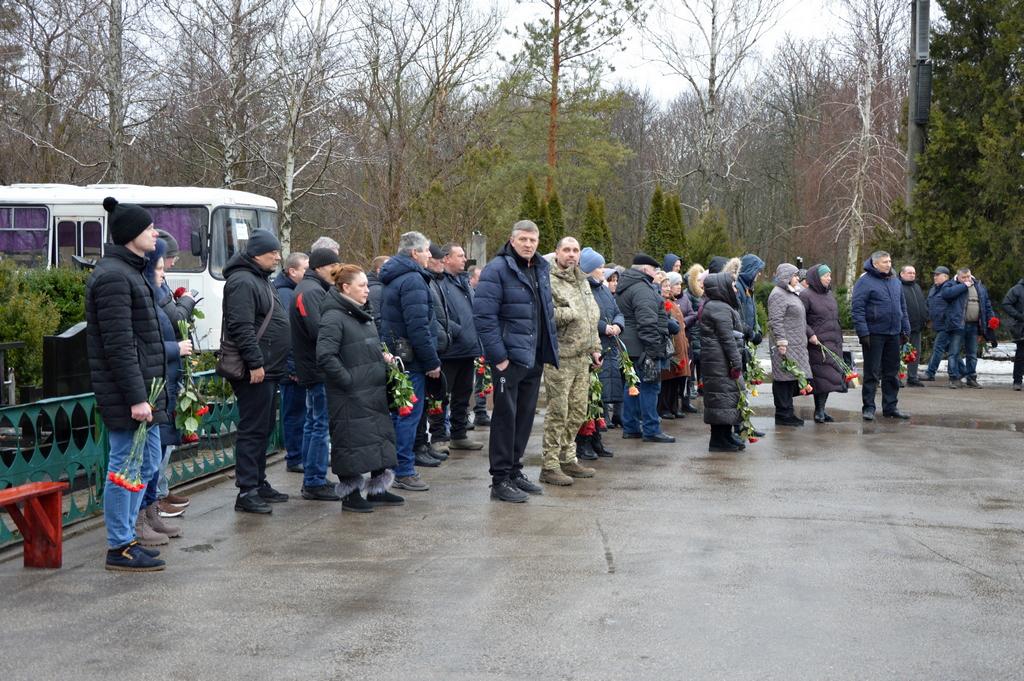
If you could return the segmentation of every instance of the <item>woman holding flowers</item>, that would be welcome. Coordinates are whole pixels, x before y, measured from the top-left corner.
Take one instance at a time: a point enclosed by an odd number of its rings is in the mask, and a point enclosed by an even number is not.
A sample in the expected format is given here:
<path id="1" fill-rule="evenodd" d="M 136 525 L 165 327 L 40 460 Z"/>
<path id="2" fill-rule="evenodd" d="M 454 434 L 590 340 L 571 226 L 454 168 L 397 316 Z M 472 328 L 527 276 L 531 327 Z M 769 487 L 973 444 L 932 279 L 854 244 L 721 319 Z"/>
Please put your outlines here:
<path id="1" fill-rule="evenodd" d="M 805 394 L 807 382 L 812 376 L 807 347 L 818 346 L 817 336 L 807 333 L 806 312 L 798 294 L 798 267 L 788 263 L 778 265 L 773 281 L 775 286 L 769 295 L 767 309 L 770 333 L 772 341 L 771 354 L 776 426 L 802 426 L 805 422 L 794 414 L 793 398 L 796 393 Z"/>
<path id="2" fill-rule="evenodd" d="M 677 300 L 682 292 L 682 276 L 677 272 L 668 272 L 662 286 L 662 293 L 666 310 L 670 318 L 677 322 L 679 330 L 670 337 L 673 349 L 661 373 L 662 387 L 659 397 L 659 412 L 662 419 L 684 418 L 685 414 L 680 407 L 680 400 L 686 389 L 686 378 L 690 376 L 689 359 L 689 345 L 686 338 L 684 314 Z"/>
<path id="3" fill-rule="evenodd" d="M 699 314 L 702 351 L 702 376 L 704 387 L 704 422 L 710 425 L 711 432 L 709 452 L 737 452 L 743 447 L 731 437 L 734 427 L 741 424 L 743 419 L 739 407 L 741 390 L 745 390 L 742 378 L 743 360 L 740 346 L 743 336 L 743 328 L 738 309 L 738 299 L 735 287 L 735 277 L 730 273 L 723 272 L 707 275 L 703 283 L 706 300 Z"/>
<path id="4" fill-rule="evenodd" d="M 323 303 L 316 347 L 317 366 L 325 377 L 331 437 L 331 467 L 339 477 L 338 490 L 343 510 L 364 513 L 372 512 L 377 505 L 401 505 L 405 499 L 388 491 L 395 479 L 391 468 L 397 465 L 395 430 L 390 416 L 386 386 L 388 357 L 384 355 L 371 312 L 367 307 L 369 288 L 367 277 L 358 266 L 346 264 L 332 266 L 330 277 L 334 284 Z M 363 473 L 371 473 L 368 480 L 363 478 Z"/>
<path id="5" fill-rule="evenodd" d="M 816 338 L 818 344 L 808 343 L 807 347 L 810 368 L 813 375 L 814 419 L 815 423 L 826 423 L 834 420 L 824 409 L 830 392 L 846 392 L 847 367 L 841 366 L 843 335 L 839 317 L 838 305 L 831 288 L 832 274 L 829 265 L 821 264 L 809 268 L 807 277 L 808 288 L 802 291 L 799 296 L 806 313 L 806 338 Z"/>

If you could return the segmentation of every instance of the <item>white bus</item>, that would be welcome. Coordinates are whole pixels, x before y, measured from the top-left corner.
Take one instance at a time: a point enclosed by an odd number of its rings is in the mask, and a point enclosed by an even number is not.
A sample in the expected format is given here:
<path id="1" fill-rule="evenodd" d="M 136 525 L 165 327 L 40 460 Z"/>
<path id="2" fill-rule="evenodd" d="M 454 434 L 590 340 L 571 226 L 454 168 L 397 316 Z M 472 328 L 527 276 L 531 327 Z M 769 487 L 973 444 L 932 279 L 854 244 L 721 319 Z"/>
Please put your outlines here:
<path id="1" fill-rule="evenodd" d="M 12 259 L 24 267 L 74 266 L 76 262 L 85 264 L 101 257 L 107 238 L 106 213 L 102 205 L 104 197 L 112 196 L 122 203 L 133 203 L 145 206 L 152 216 L 156 227 L 167 231 L 178 241 L 180 253 L 173 269 L 167 273 L 171 290 L 181 287 L 200 292 L 205 320 L 198 320 L 197 328 L 203 349 L 219 347 L 222 313 L 223 269 L 228 259 L 245 244 L 254 229 L 267 229 L 277 233 L 277 205 L 274 200 L 255 194 L 232 190 L 188 187 L 150 187 L 135 185 L 110 185 L 16 184 L 0 187 L 0 259 Z"/>

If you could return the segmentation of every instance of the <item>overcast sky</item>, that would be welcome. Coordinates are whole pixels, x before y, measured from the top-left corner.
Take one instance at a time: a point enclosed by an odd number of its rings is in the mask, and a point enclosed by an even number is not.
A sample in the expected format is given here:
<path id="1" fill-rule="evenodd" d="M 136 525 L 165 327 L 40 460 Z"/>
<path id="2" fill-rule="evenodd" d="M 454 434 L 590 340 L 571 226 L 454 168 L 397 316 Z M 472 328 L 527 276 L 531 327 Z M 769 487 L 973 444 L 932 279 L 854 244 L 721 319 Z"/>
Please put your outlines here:
<path id="1" fill-rule="evenodd" d="M 624 81 L 648 90 L 661 101 L 668 101 L 677 95 L 683 88 L 682 80 L 668 72 L 666 67 L 649 61 L 654 54 L 653 47 L 648 44 L 633 29 L 626 44 L 626 52 L 614 55 L 616 72 L 608 77 L 609 84 Z M 837 24 L 835 12 L 839 11 L 838 4 L 832 0 L 786 0 L 776 25 L 769 33 L 759 51 L 762 56 L 770 56 L 776 44 L 788 33 L 798 38 L 823 37 L 834 32 L 831 27 Z M 505 27 L 512 29 L 540 13 L 544 8 L 539 4 L 518 4 L 513 0 L 497 0 L 497 6 L 506 14 Z M 514 39 L 506 37 L 499 42 L 499 51 L 508 54 L 516 51 L 517 45 Z M 931 11 L 933 19 L 939 11 L 937 2 L 931 2 Z"/>

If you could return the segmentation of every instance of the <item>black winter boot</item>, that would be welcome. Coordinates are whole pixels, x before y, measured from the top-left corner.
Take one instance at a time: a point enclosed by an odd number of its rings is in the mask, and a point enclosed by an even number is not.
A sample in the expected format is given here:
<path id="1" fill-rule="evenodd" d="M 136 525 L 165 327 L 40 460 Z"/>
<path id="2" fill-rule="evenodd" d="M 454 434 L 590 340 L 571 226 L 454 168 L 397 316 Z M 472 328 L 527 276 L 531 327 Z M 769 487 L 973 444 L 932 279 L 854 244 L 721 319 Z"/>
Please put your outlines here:
<path id="1" fill-rule="evenodd" d="M 599 457 L 591 445 L 591 436 L 587 436 L 577 435 L 575 439 L 576 445 L 576 455 L 579 460 L 595 460 Z"/>
<path id="2" fill-rule="evenodd" d="M 609 458 L 615 455 L 613 451 L 606 448 L 603 443 L 600 431 L 597 431 L 591 438 L 591 446 L 594 452 L 600 457 Z"/>

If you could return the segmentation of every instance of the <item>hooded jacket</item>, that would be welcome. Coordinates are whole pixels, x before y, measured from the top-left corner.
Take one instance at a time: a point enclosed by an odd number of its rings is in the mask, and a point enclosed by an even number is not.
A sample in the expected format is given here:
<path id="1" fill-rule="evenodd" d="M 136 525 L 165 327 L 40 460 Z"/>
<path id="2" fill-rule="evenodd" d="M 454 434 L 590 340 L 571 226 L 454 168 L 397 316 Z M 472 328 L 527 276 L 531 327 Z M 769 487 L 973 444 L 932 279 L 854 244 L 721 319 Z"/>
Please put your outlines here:
<path id="1" fill-rule="evenodd" d="M 1018 341 L 1024 339 L 1024 277 L 1008 291 L 1002 302 L 1003 312 L 1013 320 L 1010 330 L 1013 340 Z"/>
<path id="2" fill-rule="evenodd" d="M 602 401 L 607 404 L 623 402 L 623 379 L 620 367 L 620 348 L 615 338 L 607 335 L 606 330 L 609 325 L 615 325 L 624 330 L 625 321 L 614 297 L 606 285 L 591 278 L 587 280 L 600 313 L 598 328 L 602 346 L 603 362 L 600 372 L 600 376 L 603 388 Z"/>
<path id="3" fill-rule="evenodd" d="M 317 337 L 320 327 L 321 307 L 332 285 L 319 276 L 315 270 L 309 269 L 296 287 L 293 303 L 289 310 L 289 318 L 291 334 L 291 345 L 298 385 L 307 387 L 325 382 L 323 375 L 318 369 L 316 353 Z"/>
<path id="4" fill-rule="evenodd" d="M 968 300 L 968 286 L 953 278 L 945 283 L 939 294 L 947 302 L 945 331 L 957 331 L 965 327 L 965 319 Z M 975 278 L 973 282 L 978 294 L 979 310 L 976 332 L 980 335 L 984 335 L 988 330 L 987 325 L 989 320 L 994 314 L 989 295 L 986 288 L 981 281 Z"/>
<path id="5" fill-rule="evenodd" d="M 910 329 L 912 333 L 920 332 L 924 327 L 928 320 L 928 305 L 923 292 L 916 280 L 909 282 L 900 279 L 905 300 Z"/>
<path id="6" fill-rule="evenodd" d="M 737 308 L 738 302 L 731 275 L 723 273 L 709 274 L 703 282 L 706 300 L 700 312 L 701 360 L 700 376 L 704 386 L 704 422 L 713 425 L 737 425 L 743 420 L 738 408 L 742 379 L 734 380 L 729 376 L 733 368 L 742 372 L 744 367 L 740 346 L 742 339 L 742 324 Z"/>
<path id="7" fill-rule="evenodd" d="M 386 385 L 387 373 L 378 335 L 370 312 L 342 295 L 335 287 L 330 287 L 322 306 L 316 343 L 316 360 L 326 388 L 331 432 L 331 466 L 334 473 L 343 478 L 396 466 L 396 434 L 390 416 Z"/>
<path id="8" fill-rule="evenodd" d="M 157 305 L 157 313 L 165 355 L 166 405 L 165 409 L 166 419 L 160 426 L 161 443 L 163 447 L 180 444 L 180 435 L 176 429 L 174 417 L 181 375 L 181 354 L 175 329 L 176 325 L 161 306 Z M 163 239 L 158 239 L 156 250 L 147 256 L 143 273 L 155 296 L 159 299 L 163 288 L 156 283 L 156 263 L 166 254 L 167 244 Z"/>
<path id="9" fill-rule="evenodd" d="M 527 262 L 518 256 L 508 241 L 481 272 L 473 301 L 474 320 L 486 360 L 492 364 L 498 364 L 506 360 L 529 369 L 538 362 L 558 366 L 559 350 L 549 276 L 549 264 L 537 253 Z"/>
<path id="10" fill-rule="evenodd" d="M 669 253 L 665 255 L 663 261 L 663 265 L 662 269 L 666 272 L 672 272 L 675 264 L 676 263 L 681 261 L 681 258 L 677 255 L 673 253 Z"/>
<path id="11" fill-rule="evenodd" d="M 280 272 L 272 281 L 274 287 L 278 298 L 278 302 L 283 309 L 287 311 L 291 310 L 294 304 L 296 284 L 285 272 Z M 289 378 L 296 375 L 294 355 L 290 348 L 286 358 L 286 377 L 281 380 L 291 382 Z"/>
<path id="12" fill-rule="evenodd" d="M 441 291 L 448 306 L 448 314 L 453 332 L 448 349 L 441 354 L 442 359 L 449 360 L 476 358 L 481 354 L 481 347 L 473 319 L 473 290 L 469 283 L 469 278 L 466 272 L 455 275 L 446 272 L 440 282 Z"/>
<path id="13" fill-rule="evenodd" d="M 586 276 L 576 265 L 564 270 L 556 264 L 552 266 L 550 278 L 552 299 L 559 343 L 559 357 L 569 359 L 581 357 L 601 351 L 601 343 L 598 332 L 598 326 L 600 311 L 592 293 Z"/>
<path id="14" fill-rule="evenodd" d="M 910 333 L 910 326 L 901 283 L 892 270 L 884 274 L 877 270 L 869 257 L 865 262 L 863 268 L 865 272 L 854 285 L 852 295 L 852 314 L 856 335 L 862 337 L 873 335 L 897 335 Z"/>
<path id="15" fill-rule="evenodd" d="M 249 256 L 241 252 L 235 254 L 228 262 L 224 269 L 225 283 L 223 298 L 223 323 L 224 335 L 238 346 L 242 358 L 248 370 L 264 368 L 266 379 L 275 381 L 285 376 L 287 356 L 291 346 L 291 336 L 287 311 L 279 304 L 270 301 L 277 296 L 269 280 L 270 272 L 264 270 Z M 273 312 L 270 322 L 260 340 L 256 341 L 256 333 L 271 308 Z"/>
<path id="16" fill-rule="evenodd" d="M 668 317 L 662 298 L 653 286 L 653 279 L 637 269 L 628 269 L 620 275 L 616 296 L 618 305 L 623 315 L 625 327 L 621 337 L 631 358 L 637 358 L 644 354 L 651 359 L 663 359 L 667 357 L 667 344 L 669 337 Z"/>
<path id="17" fill-rule="evenodd" d="M 380 272 L 380 279 L 384 286 L 381 309 L 381 339 L 393 349 L 398 339 L 407 339 L 414 351 L 415 359 L 406 366 L 406 370 L 423 373 L 440 367 L 435 330 L 438 324 L 432 297 L 428 284 L 430 274 L 408 255 L 395 255 L 383 265 Z"/>
<path id="18" fill-rule="evenodd" d="M 769 296 L 767 305 L 769 329 L 772 341 L 771 356 L 773 380 L 778 381 L 796 381 L 796 377 L 782 368 L 784 359 L 787 358 L 795 362 L 808 379 L 813 378 L 808 356 L 806 310 L 797 292 L 790 289 L 789 282 L 798 269 L 788 262 L 778 265 L 773 281 L 775 285 Z M 786 347 L 786 356 L 781 355 L 778 349 L 781 345 Z"/>
<path id="19" fill-rule="evenodd" d="M 108 429 L 119 431 L 135 430 L 139 423 L 131 418 L 131 405 L 148 401 L 151 382 L 154 378 L 165 378 L 166 364 L 165 350 L 153 290 L 142 275 L 147 260 L 120 245 L 107 244 L 104 254 L 87 281 L 85 301 L 87 328 L 87 346 L 92 387 L 99 411 Z M 154 406 L 154 423 L 166 423 L 166 388 Z"/>
<path id="20" fill-rule="evenodd" d="M 818 341 L 838 356 L 842 358 L 843 342 L 843 334 L 839 318 L 838 303 L 833 294 L 830 286 L 826 288 L 819 277 L 817 264 L 808 270 L 808 287 L 798 295 L 806 311 L 806 337 L 816 336 Z M 815 393 L 846 392 L 847 388 L 843 373 L 833 360 L 824 353 L 821 348 L 808 342 L 807 351 L 813 378 Z"/>
<path id="21" fill-rule="evenodd" d="M 740 267 L 737 279 L 737 297 L 739 304 L 739 310 L 744 327 L 744 331 L 746 338 L 759 345 L 762 339 L 762 331 L 757 320 L 756 307 L 754 296 L 754 285 L 756 277 L 765 267 L 765 262 L 753 253 L 742 256 L 740 260 Z"/>

